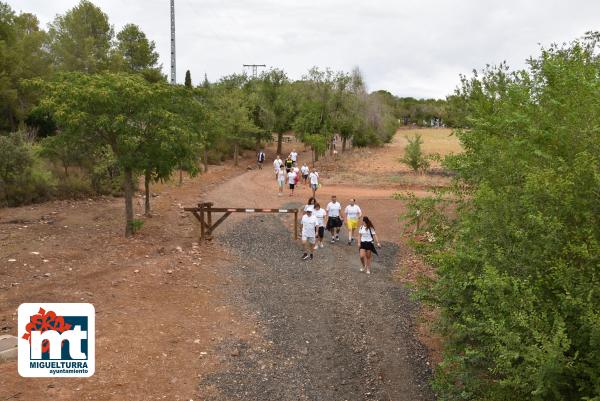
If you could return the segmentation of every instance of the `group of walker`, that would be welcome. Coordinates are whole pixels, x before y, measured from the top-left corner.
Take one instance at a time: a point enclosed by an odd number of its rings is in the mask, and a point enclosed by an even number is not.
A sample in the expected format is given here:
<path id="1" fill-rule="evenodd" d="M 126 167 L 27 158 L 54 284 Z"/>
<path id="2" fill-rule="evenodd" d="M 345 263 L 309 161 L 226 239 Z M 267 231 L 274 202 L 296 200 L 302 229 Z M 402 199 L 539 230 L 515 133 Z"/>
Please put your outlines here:
<path id="1" fill-rule="evenodd" d="M 302 256 L 303 260 L 312 260 L 314 256 L 314 251 L 324 247 L 324 238 L 325 230 L 329 231 L 331 237 L 330 242 L 334 243 L 340 240 L 340 231 L 344 221 L 341 214 L 342 206 L 334 194 L 324 210 L 314 197 L 310 197 L 304 208 L 304 214 L 301 221 L 302 227 L 302 241 L 304 252 Z M 357 236 L 356 242 L 358 246 L 361 263 L 361 272 L 366 271 L 367 274 L 371 274 L 371 262 L 373 253 L 377 254 L 376 246 L 381 247 L 373 224 L 367 216 L 363 216 L 361 208 L 355 203 L 355 199 L 350 199 L 349 203 L 345 208 L 343 213 L 348 231 L 348 245 L 353 245 L 355 241 L 355 232 Z M 362 223 L 359 228 L 361 217 Z"/>
<path id="2" fill-rule="evenodd" d="M 298 168 L 298 153 L 293 149 L 284 161 L 278 154 L 273 163 L 275 178 L 278 184 L 278 196 L 282 196 L 286 181 L 289 189 L 289 196 L 294 196 L 294 191 L 301 182 L 305 185 L 310 185 L 312 195 L 305 206 L 301 222 L 302 228 L 303 260 L 312 260 L 314 256 L 314 251 L 324 247 L 324 241 L 325 230 L 329 231 L 331 237 L 330 242 L 334 243 L 340 240 L 340 232 L 345 219 L 348 232 L 348 245 L 358 244 L 360 258 L 362 267 L 360 271 L 371 275 L 371 262 L 373 253 L 377 254 L 376 246 L 381 247 L 372 222 L 367 216 L 363 216 L 361 208 L 356 204 L 355 199 L 350 199 L 349 204 L 345 207 L 342 219 L 342 206 L 334 194 L 324 210 L 316 199 L 316 192 L 320 186 L 318 171 L 310 169 L 306 163 Z M 264 151 L 258 153 L 259 170 L 265 159 Z M 358 225 L 362 218 L 362 224 Z"/>
<path id="3" fill-rule="evenodd" d="M 294 191 L 301 182 L 305 185 L 310 185 L 311 190 L 314 197 L 319 187 L 319 173 L 315 170 L 311 171 L 305 162 L 300 168 L 297 163 L 298 153 L 294 150 L 292 150 L 284 162 L 278 154 L 273 163 L 276 182 L 277 180 L 279 192 L 278 191 L 278 196 L 282 196 L 286 181 L 289 189 L 289 196 L 294 196 Z M 260 158 L 260 153 L 259 156 L 259 165 L 261 165 Z"/>

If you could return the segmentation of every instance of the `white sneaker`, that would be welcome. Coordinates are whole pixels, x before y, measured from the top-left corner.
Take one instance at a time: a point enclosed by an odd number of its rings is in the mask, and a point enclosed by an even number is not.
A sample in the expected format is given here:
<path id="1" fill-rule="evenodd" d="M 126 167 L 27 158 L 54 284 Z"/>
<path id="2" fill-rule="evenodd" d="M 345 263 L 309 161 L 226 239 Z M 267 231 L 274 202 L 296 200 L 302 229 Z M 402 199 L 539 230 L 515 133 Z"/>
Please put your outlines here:
<path id="1" fill-rule="evenodd" d="M 318 247 L 318 243 L 317 245 L 316 243 L 313 249 L 316 249 L 314 250 L 318 249 L 319 245 Z"/>
<path id="2" fill-rule="evenodd" d="M 324 244 L 322 243 L 318 244 L 320 245 L 320 248 L 324 248 Z"/>

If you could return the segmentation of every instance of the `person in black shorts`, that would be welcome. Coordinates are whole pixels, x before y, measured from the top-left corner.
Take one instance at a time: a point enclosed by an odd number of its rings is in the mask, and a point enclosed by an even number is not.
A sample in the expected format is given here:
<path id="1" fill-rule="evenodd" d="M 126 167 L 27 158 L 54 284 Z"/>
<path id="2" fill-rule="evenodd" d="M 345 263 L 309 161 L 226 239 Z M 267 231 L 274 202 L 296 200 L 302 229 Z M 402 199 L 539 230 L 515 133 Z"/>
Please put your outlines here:
<path id="1" fill-rule="evenodd" d="M 293 162 L 290 156 L 289 155 L 285 162 L 286 173 L 288 173 L 292 170 L 293 164 Z"/>
<path id="2" fill-rule="evenodd" d="M 372 253 L 378 254 L 375 245 L 376 242 L 377 247 L 381 247 L 381 245 L 375 231 L 375 227 L 367 216 L 362 217 L 363 222 L 358 231 L 358 239 L 360 260 L 362 265 L 361 272 L 365 270 L 367 274 L 371 274 L 371 265 Z"/>

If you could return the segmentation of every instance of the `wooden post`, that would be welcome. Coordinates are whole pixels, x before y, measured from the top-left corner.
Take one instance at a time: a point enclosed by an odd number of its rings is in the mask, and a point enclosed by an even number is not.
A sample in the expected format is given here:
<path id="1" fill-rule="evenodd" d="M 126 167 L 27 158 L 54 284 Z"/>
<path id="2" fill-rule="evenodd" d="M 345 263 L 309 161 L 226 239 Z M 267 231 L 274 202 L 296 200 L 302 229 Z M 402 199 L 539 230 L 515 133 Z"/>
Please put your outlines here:
<path id="1" fill-rule="evenodd" d="M 212 211 L 211 211 L 213 204 L 212 202 L 207 202 L 209 203 L 205 203 L 207 212 L 207 240 L 212 240 Z"/>
<path id="2" fill-rule="evenodd" d="M 295 241 L 298 237 L 298 212 L 297 208 L 294 212 L 294 239 Z"/>
<path id="3" fill-rule="evenodd" d="M 197 206 L 199 206 L 200 218 L 200 222 L 201 230 L 200 239 L 201 241 L 206 239 L 205 236 L 205 229 L 204 214 L 205 206 L 204 208 L 204 203 L 201 203 Z"/>

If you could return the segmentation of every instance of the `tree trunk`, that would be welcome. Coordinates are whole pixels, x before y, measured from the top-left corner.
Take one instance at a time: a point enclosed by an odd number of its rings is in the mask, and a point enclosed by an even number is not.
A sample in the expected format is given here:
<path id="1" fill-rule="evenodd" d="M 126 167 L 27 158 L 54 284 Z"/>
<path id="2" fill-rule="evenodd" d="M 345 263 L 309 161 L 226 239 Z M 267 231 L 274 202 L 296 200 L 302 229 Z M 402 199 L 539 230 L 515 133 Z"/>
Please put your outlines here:
<path id="1" fill-rule="evenodd" d="M 183 180 L 183 170 L 184 169 L 180 168 L 179 173 L 179 181 L 178 186 L 182 186 Z"/>
<path id="2" fill-rule="evenodd" d="M 316 161 L 316 157 L 315 156 L 316 152 L 313 148 L 311 153 L 312 157 L 312 168 L 314 168 L 315 162 Z"/>
<path id="3" fill-rule="evenodd" d="M 342 152 L 345 152 L 346 148 L 347 139 L 348 138 L 344 137 L 342 139 Z"/>
<path id="4" fill-rule="evenodd" d="M 133 174 L 132 169 L 128 167 L 124 169 L 124 185 L 125 205 L 126 221 L 125 236 L 130 238 L 133 234 L 133 222 L 134 218 L 133 207 Z"/>
<path id="5" fill-rule="evenodd" d="M 208 171 L 208 151 L 205 146 L 203 153 L 204 173 Z"/>
<path id="6" fill-rule="evenodd" d="M 314 160 L 316 163 L 319 159 L 319 154 L 317 150 L 315 148 L 314 153 Z"/>
<path id="7" fill-rule="evenodd" d="M 65 177 L 69 177 L 68 169 L 68 165 L 67 164 L 63 164 L 64 171 Z"/>
<path id="8" fill-rule="evenodd" d="M 147 170 L 146 169 L 144 178 L 145 192 L 145 215 L 148 216 L 150 215 L 150 185 L 151 175 L 149 170 Z"/>
<path id="9" fill-rule="evenodd" d="M 282 151 L 282 145 L 283 137 L 283 133 L 277 133 L 277 154 L 280 155 L 281 155 Z"/>
<path id="10" fill-rule="evenodd" d="M 238 166 L 239 147 L 239 146 L 237 142 L 234 145 L 234 166 Z"/>

